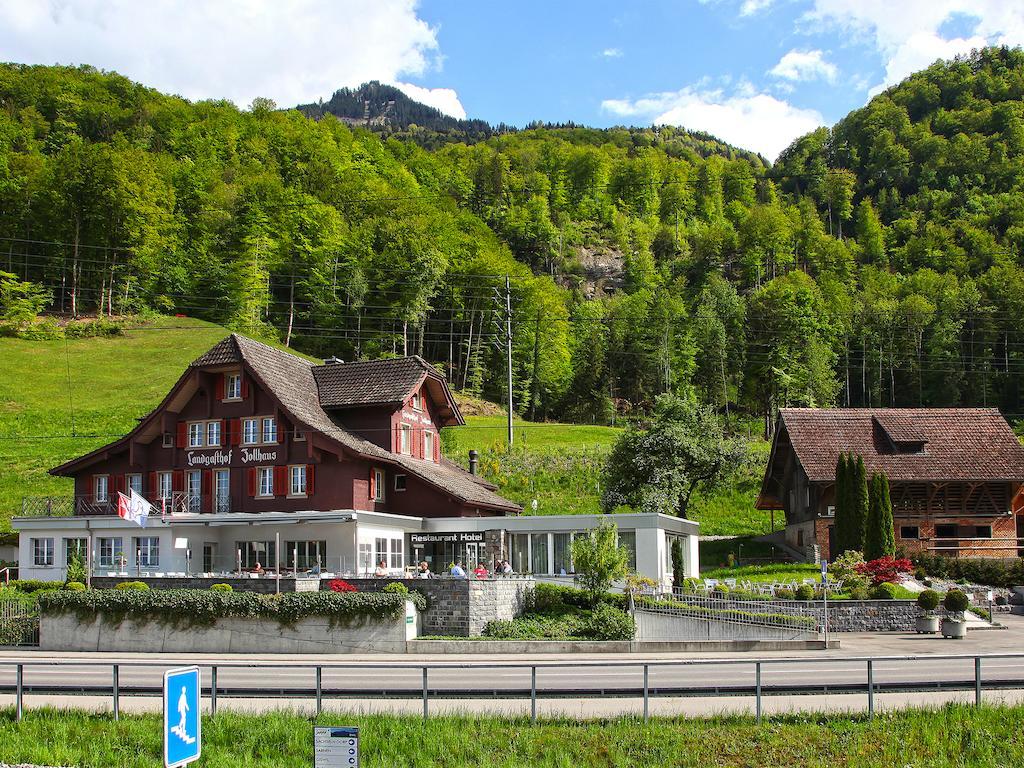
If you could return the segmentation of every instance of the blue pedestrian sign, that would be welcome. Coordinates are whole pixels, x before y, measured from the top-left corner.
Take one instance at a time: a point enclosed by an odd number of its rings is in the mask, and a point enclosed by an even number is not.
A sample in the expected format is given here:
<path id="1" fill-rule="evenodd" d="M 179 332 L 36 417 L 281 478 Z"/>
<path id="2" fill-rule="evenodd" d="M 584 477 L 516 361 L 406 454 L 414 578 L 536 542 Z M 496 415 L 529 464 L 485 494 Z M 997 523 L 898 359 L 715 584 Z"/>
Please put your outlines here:
<path id="1" fill-rule="evenodd" d="M 314 768 L 359 768 L 359 729 L 355 727 L 322 727 L 316 726 L 314 730 Z"/>
<path id="2" fill-rule="evenodd" d="M 821 570 L 821 575 L 822 583 L 825 584 L 827 583 L 828 571 L 828 561 L 823 559 L 820 564 Z"/>
<path id="3" fill-rule="evenodd" d="M 175 768 L 186 765 L 199 759 L 201 751 L 201 722 L 200 701 L 201 683 L 199 667 L 194 666 L 170 670 L 164 672 L 163 703 L 164 768 Z"/>

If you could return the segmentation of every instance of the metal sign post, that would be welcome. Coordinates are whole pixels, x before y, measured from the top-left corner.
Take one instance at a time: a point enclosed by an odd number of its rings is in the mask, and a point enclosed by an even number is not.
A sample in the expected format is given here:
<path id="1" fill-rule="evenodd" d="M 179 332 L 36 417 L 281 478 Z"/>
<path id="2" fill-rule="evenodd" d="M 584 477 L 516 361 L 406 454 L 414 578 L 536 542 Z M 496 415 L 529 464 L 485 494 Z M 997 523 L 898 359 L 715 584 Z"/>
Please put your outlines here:
<path id="1" fill-rule="evenodd" d="M 201 683 L 200 672 L 197 666 L 167 670 L 164 674 L 163 699 L 163 751 L 165 768 L 177 768 L 198 760 L 201 753 L 201 718 L 200 703 Z"/>
<path id="2" fill-rule="evenodd" d="M 825 649 L 827 652 L 828 648 L 828 575 L 827 571 L 828 565 L 828 561 L 823 559 L 821 562 L 821 574 L 823 589 L 823 608 L 824 618 L 823 625 Z"/>
<path id="3" fill-rule="evenodd" d="M 359 762 L 359 729 L 355 727 L 314 727 L 314 768 L 358 768 Z"/>

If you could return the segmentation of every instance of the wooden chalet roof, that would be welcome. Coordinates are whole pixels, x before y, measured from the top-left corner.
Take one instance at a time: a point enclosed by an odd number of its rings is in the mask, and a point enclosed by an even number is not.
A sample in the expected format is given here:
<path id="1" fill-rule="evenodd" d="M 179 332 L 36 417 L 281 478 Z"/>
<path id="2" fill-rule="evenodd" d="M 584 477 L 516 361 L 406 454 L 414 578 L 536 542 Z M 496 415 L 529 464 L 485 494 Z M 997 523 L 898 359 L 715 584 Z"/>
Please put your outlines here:
<path id="1" fill-rule="evenodd" d="M 790 408 L 780 410 L 776 440 L 787 437 L 810 482 L 835 481 L 835 470 L 840 453 L 851 453 L 863 457 L 868 473 L 884 472 L 891 481 L 1024 481 L 1024 449 L 998 409 L 980 408 L 832 409 Z M 773 445 L 773 459 L 777 452 Z"/>

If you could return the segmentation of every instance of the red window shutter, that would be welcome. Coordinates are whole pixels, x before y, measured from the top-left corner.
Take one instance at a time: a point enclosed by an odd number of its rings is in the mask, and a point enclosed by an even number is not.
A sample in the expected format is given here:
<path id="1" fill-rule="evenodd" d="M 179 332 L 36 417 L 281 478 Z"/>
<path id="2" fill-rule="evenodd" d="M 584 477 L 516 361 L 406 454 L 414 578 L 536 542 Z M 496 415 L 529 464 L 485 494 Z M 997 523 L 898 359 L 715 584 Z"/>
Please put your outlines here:
<path id="1" fill-rule="evenodd" d="M 415 439 L 416 453 L 417 457 L 421 459 L 425 458 L 424 451 L 424 430 L 421 428 L 417 428 L 416 431 L 416 441 Z"/>
<path id="2" fill-rule="evenodd" d="M 180 470 L 173 471 L 172 480 L 172 490 L 180 492 L 184 491 L 184 471 Z"/>
<path id="3" fill-rule="evenodd" d="M 235 446 L 240 445 L 242 434 L 241 418 L 238 418 L 230 420 L 230 445 Z"/>
<path id="4" fill-rule="evenodd" d="M 228 437 L 228 429 L 229 421 L 223 418 L 220 422 L 220 445 L 225 446 L 229 444 Z"/>
<path id="5" fill-rule="evenodd" d="M 128 476 L 125 474 L 116 476 L 117 491 L 123 493 L 128 494 Z"/>
<path id="6" fill-rule="evenodd" d="M 375 471 L 372 467 L 370 470 L 368 487 L 369 489 L 369 497 L 371 500 L 376 498 L 376 475 Z"/>
<path id="7" fill-rule="evenodd" d="M 257 472 L 256 468 L 249 468 L 247 472 L 248 495 L 255 498 L 257 491 Z"/>
<path id="8" fill-rule="evenodd" d="M 187 423 L 183 421 L 177 424 L 177 448 L 185 448 L 187 444 Z"/>
<path id="9" fill-rule="evenodd" d="M 213 490 L 214 470 L 206 470 L 202 472 L 201 485 L 201 495 L 202 493 L 201 508 L 205 511 L 210 512 L 214 512 L 213 503 Z"/>
<path id="10" fill-rule="evenodd" d="M 151 502 L 158 497 L 158 481 L 156 472 L 150 472 L 149 476 L 148 497 Z"/>
<path id="11" fill-rule="evenodd" d="M 288 474 L 288 466 L 276 466 L 273 468 L 274 478 L 274 496 L 285 496 L 289 493 Z"/>
<path id="12" fill-rule="evenodd" d="M 315 465 L 309 464 L 306 468 L 307 475 L 306 480 L 307 485 L 306 492 L 307 496 L 313 496 L 315 487 L 314 483 L 315 473 Z"/>
<path id="13" fill-rule="evenodd" d="M 278 444 L 283 444 L 286 440 L 288 429 L 287 423 L 278 419 L 276 424 L 277 428 L 277 440 Z"/>
<path id="14" fill-rule="evenodd" d="M 225 396 L 225 377 L 222 373 L 216 376 L 216 400 L 224 400 Z"/>
<path id="15" fill-rule="evenodd" d="M 248 399 L 249 395 L 249 384 L 247 378 L 243 375 L 241 378 L 241 396 L 243 400 Z"/>
<path id="16" fill-rule="evenodd" d="M 440 459 L 439 434 L 434 433 L 433 447 L 434 457 L 435 462 L 439 463 Z"/>
<path id="17" fill-rule="evenodd" d="M 399 427 L 395 426 L 393 429 L 393 441 L 392 452 L 397 453 L 400 451 L 400 436 Z"/>

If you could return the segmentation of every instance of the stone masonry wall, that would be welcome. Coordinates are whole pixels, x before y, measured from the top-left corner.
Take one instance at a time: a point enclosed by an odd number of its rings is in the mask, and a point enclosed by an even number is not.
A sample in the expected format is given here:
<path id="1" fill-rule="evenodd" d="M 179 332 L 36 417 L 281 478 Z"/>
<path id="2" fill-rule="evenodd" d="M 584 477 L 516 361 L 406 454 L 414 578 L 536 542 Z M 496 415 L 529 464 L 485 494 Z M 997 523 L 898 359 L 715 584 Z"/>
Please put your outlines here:
<path id="1" fill-rule="evenodd" d="M 868 600 L 862 601 L 844 600 L 829 603 L 829 632 L 870 632 L 877 631 L 900 632 L 916 632 L 916 618 L 921 612 L 914 600 Z M 944 612 L 940 607 L 938 613 Z"/>

